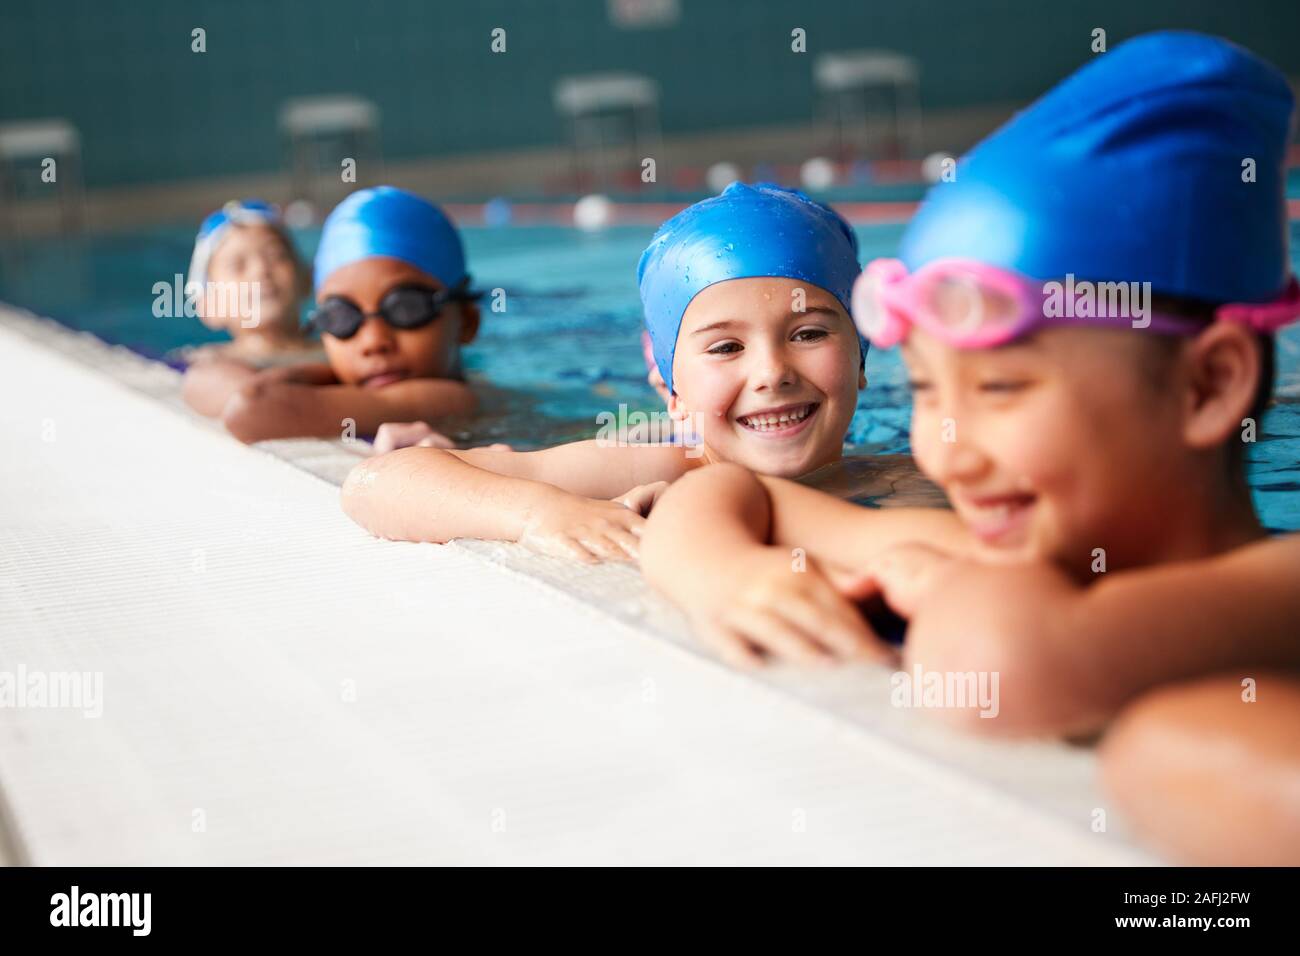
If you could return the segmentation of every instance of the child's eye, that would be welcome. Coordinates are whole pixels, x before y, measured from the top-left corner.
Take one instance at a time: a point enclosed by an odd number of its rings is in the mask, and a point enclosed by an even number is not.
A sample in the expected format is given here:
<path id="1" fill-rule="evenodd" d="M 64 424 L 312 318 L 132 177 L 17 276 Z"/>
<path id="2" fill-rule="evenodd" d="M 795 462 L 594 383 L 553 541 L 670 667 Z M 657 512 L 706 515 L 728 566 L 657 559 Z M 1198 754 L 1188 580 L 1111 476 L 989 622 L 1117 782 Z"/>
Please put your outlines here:
<path id="1" fill-rule="evenodd" d="M 980 383 L 979 387 L 982 392 L 990 393 L 1003 394 L 1015 393 L 1024 389 L 1030 383 L 1022 380 L 997 380 Z"/>
<path id="2" fill-rule="evenodd" d="M 792 336 L 792 340 L 797 341 L 815 341 L 826 338 L 828 334 L 826 330 L 817 328 L 808 328 L 799 330 Z"/>
<path id="3" fill-rule="evenodd" d="M 717 344 L 707 350 L 708 354 L 720 355 L 725 354 L 732 354 L 741 350 L 742 346 L 738 342 L 730 341 Z"/>

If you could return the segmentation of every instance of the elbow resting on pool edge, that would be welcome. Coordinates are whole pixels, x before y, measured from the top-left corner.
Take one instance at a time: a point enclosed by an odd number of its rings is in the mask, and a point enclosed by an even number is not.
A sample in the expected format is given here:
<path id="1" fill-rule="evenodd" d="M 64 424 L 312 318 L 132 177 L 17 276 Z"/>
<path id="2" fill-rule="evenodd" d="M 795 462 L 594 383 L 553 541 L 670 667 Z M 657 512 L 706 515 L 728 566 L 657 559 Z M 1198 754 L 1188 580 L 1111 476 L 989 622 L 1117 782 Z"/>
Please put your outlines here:
<path id="1" fill-rule="evenodd" d="M 220 416 L 222 423 L 233 436 L 246 444 L 280 436 L 273 427 L 275 423 L 270 413 L 272 393 L 277 386 L 273 383 L 254 381 L 241 386 L 228 400 Z"/>
<path id="2" fill-rule="evenodd" d="M 340 505 L 345 514 L 360 527 L 373 536 L 387 540 L 444 543 L 452 539 L 428 520 L 419 521 L 409 510 L 409 503 L 391 501 L 377 485 L 384 480 L 384 472 L 395 464 L 400 464 L 411 457 L 411 452 L 429 453 L 437 450 L 408 448 L 398 450 L 363 461 L 352 468 L 340 488 Z"/>

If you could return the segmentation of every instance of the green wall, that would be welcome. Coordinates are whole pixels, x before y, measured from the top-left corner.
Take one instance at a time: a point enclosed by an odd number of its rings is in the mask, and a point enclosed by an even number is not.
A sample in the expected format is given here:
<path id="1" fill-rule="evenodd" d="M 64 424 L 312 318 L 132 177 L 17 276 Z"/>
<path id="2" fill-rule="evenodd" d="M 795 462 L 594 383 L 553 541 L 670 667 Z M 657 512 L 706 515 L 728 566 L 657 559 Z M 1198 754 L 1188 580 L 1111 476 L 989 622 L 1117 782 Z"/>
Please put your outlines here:
<path id="1" fill-rule="evenodd" d="M 564 133 L 551 108 L 551 83 L 566 73 L 619 69 L 651 73 L 661 84 L 663 127 L 668 134 L 801 120 L 812 112 L 811 59 L 819 51 L 873 47 L 897 48 L 920 59 L 923 71 L 922 102 L 932 108 L 1029 100 L 1089 57 L 1090 30 L 1104 26 L 1112 46 L 1127 35 L 1174 25 L 1221 34 L 1242 42 L 1293 75 L 1300 74 L 1300 2 L 1293 0 L 1095 0 L 1091 2 L 915 0 L 680 0 L 682 20 L 667 30 L 623 31 L 609 25 L 605 0 L 101 0 L 5 1 L 0 12 L 0 121 L 61 114 L 72 119 L 83 132 L 87 183 L 94 185 L 127 184 L 272 170 L 282 162 L 275 124 L 277 105 L 287 97 L 354 90 L 378 102 L 383 112 L 383 150 L 392 159 L 559 143 Z M 508 52 L 491 54 L 488 33 L 499 25 L 508 31 Z M 790 29 L 807 30 L 809 55 L 790 52 Z M 190 31 L 199 25 L 207 30 L 207 53 L 190 52 Z"/>

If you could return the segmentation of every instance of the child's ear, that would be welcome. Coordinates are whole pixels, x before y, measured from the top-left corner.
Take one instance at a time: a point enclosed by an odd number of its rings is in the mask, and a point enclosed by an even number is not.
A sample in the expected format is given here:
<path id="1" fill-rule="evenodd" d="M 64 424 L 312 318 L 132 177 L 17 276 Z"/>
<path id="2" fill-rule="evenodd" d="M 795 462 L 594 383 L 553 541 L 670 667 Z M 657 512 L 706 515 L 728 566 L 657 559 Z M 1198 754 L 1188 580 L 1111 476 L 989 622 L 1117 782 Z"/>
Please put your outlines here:
<path id="1" fill-rule="evenodd" d="M 1219 321 L 1212 324 L 1187 344 L 1185 355 L 1188 387 L 1184 425 L 1184 440 L 1194 449 L 1211 449 L 1235 438 L 1252 406 L 1262 372 L 1260 351 L 1253 332 L 1238 323 Z"/>
<path id="2" fill-rule="evenodd" d="M 647 377 L 648 383 L 665 404 L 665 407 L 669 405 L 671 398 L 671 394 L 664 383 L 661 376 L 660 377 L 657 372 Z"/>
<path id="3" fill-rule="evenodd" d="M 661 399 L 667 407 L 670 400 L 670 393 L 658 368 L 656 365 L 650 365 L 647 374 L 647 382 Z"/>
<path id="4" fill-rule="evenodd" d="M 686 408 L 685 404 L 680 397 L 675 391 L 669 391 L 666 398 L 667 408 L 669 414 L 672 419 L 679 422 L 686 421 L 690 415 L 690 411 Z"/>
<path id="5" fill-rule="evenodd" d="M 473 341 L 477 334 L 479 327 L 481 315 L 478 303 L 471 301 L 460 302 L 461 320 L 460 344 L 467 344 Z"/>

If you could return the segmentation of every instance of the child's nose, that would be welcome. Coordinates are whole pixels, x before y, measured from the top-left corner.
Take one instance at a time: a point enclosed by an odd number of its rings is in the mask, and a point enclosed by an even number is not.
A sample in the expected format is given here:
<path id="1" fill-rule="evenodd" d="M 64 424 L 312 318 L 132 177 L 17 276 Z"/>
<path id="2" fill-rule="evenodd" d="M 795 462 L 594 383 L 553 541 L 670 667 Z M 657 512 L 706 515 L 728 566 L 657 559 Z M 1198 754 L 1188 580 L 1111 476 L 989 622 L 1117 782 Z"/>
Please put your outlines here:
<path id="1" fill-rule="evenodd" d="M 364 354 L 389 351 L 394 347 L 395 343 L 391 328 L 382 318 L 373 316 L 366 319 L 357 333 L 358 343 Z"/>
<path id="2" fill-rule="evenodd" d="M 757 366 L 753 376 L 755 387 L 759 389 L 776 389 L 789 386 L 797 380 L 797 374 L 783 349 L 770 349 L 762 352 L 758 359 Z"/>
<path id="3" fill-rule="evenodd" d="M 977 441 L 972 440 L 974 436 L 964 435 L 960 422 L 952 417 L 943 417 L 938 420 L 939 434 L 924 437 L 913 435 L 913 443 L 924 440 L 929 448 L 926 465 L 931 478 L 941 485 L 979 478 L 988 467 L 988 458 L 983 454 Z"/>

